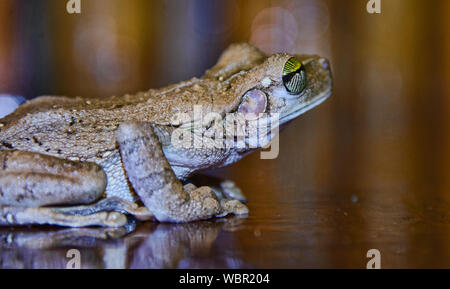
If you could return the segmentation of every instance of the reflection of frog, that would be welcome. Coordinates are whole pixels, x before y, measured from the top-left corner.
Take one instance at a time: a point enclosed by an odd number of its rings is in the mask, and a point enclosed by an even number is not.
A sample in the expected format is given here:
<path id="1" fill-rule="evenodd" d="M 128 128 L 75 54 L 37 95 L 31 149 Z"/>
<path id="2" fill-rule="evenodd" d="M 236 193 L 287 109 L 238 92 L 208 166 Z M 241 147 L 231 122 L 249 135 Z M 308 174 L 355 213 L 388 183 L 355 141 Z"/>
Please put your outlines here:
<path id="1" fill-rule="evenodd" d="M 255 148 L 227 147 L 223 148 L 209 147 L 184 148 L 173 144 L 171 140 L 172 132 L 183 129 L 204 135 L 211 134 L 210 130 L 216 129 L 216 121 L 194 120 L 193 124 L 185 119 L 175 117 L 182 113 L 192 116 L 196 107 L 200 107 L 201 114 L 215 113 L 220 116 L 239 114 L 244 116 L 249 128 L 245 130 L 246 141 L 254 143 L 256 116 L 263 112 L 270 117 L 279 115 L 279 125 L 283 124 L 324 101 L 331 94 L 332 80 L 328 61 L 318 56 L 278 54 L 267 57 L 257 49 L 247 44 L 233 45 L 223 53 L 218 63 L 201 78 L 196 78 L 160 89 L 106 99 L 97 99 L 42 97 L 24 104 L 12 114 L 0 120 L 0 220 L 0 224 L 6 225 L 40 223 L 74 226 L 100 225 L 109 226 L 121 226 L 126 223 L 125 212 L 143 220 L 153 216 L 160 221 L 177 222 L 192 221 L 230 214 L 245 214 L 249 211 L 240 201 L 216 196 L 209 187 L 182 186 L 181 181 L 198 171 L 227 165 L 238 160 Z M 139 207 L 136 202 L 139 198 L 146 207 Z M 68 207 L 75 204 L 86 206 Z M 48 208 L 49 204 L 59 208 Z"/>
<path id="2" fill-rule="evenodd" d="M 160 269 L 169 268 L 173 269 L 187 266 L 191 268 L 208 267 L 230 268 L 231 269 L 252 267 L 238 257 L 227 254 L 218 254 L 214 250 L 215 246 L 222 247 L 226 244 L 235 247 L 234 240 L 226 235 L 240 227 L 245 219 L 236 217 L 183 224 L 163 224 L 155 223 L 135 226 L 132 221 L 126 227 L 112 228 L 48 228 L 44 229 L 40 228 L 0 228 L 0 269 L 23 269 L 52 268 L 56 269 L 73 268 L 68 248 L 78 250 L 82 256 L 80 266 L 84 269 L 94 268 L 101 269 L 122 269 L 155 268 Z M 205 256 L 209 256 L 205 267 Z M 223 238 L 217 238 L 220 233 Z"/>

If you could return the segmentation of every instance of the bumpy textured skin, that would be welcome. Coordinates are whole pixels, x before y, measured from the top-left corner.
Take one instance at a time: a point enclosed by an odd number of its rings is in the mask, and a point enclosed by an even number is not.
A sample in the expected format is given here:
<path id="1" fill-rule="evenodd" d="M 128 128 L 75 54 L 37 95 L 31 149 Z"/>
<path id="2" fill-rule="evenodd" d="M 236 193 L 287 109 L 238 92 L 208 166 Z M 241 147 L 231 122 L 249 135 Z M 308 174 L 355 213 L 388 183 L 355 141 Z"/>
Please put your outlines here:
<path id="1" fill-rule="evenodd" d="M 25 165 L 13 172 L 0 165 L 0 188 L 8 193 L 0 197 L 0 205 L 11 206 L 21 205 L 26 207 L 18 208 L 0 207 L 4 213 L 5 223 L 11 224 L 10 219 L 22 225 L 26 221 L 32 222 L 32 218 L 23 218 L 25 211 L 41 221 L 46 220 L 50 223 L 69 223 L 69 217 L 87 217 L 83 215 L 69 214 L 75 212 L 98 212 L 99 208 L 128 212 L 137 210 L 120 202 L 72 208 L 66 208 L 65 212 L 40 208 L 33 209 L 28 207 L 56 204 L 82 204 L 99 198 L 100 188 L 104 185 L 101 174 L 93 164 L 81 164 L 77 162 L 93 162 L 103 168 L 107 179 L 106 196 L 110 198 L 117 197 L 125 201 L 132 202 L 138 199 L 134 191 L 138 191 L 145 204 L 149 206 L 153 203 L 163 202 L 167 206 L 160 218 L 175 221 L 193 220 L 192 211 L 199 210 L 197 219 L 223 214 L 234 209 L 239 203 L 235 201 L 227 203 L 223 200 L 216 200 L 205 187 L 188 193 L 182 189 L 178 179 L 184 179 L 200 170 L 224 166 L 239 160 L 252 150 L 234 148 L 212 149 L 188 149 L 176 148 L 170 144 L 170 134 L 177 127 L 184 124 L 183 120 L 173 118 L 178 113 L 185 113 L 192 116 L 196 104 L 201 106 L 203 115 L 212 112 L 223 116 L 236 111 L 245 93 L 253 88 L 267 94 L 269 112 L 281 112 L 280 124 L 296 117 L 313 106 L 318 99 L 325 99 L 331 93 L 332 81 L 329 65 L 326 60 L 317 56 L 295 55 L 305 66 L 308 81 L 305 89 L 298 99 L 286 98 L 281 76 L 284 64 L 292 55 L 280 53 L 268 57 L 250 44 L 236 44 L 226 50 L 215 66 L 206 72 L 202 78 L 195 78 L 159 89 L 154 89 L 132 95 L 102 99 L 55 97 L 44 96 L 23 104 L 15 112 L 0 120 L 0 151 L 16 151 L 19 160 L 22 153 L 29 166 Z M 121 141 L 123 149 L 135 148 L 148 155 L 144 159 L 154 164 L 155 168 L 144 167 L 132 156 L 125 162 L 121 156 L 115 134 L 121 123 L 136 125 L 155 143 L 159 143 L 162 150 L 157 159 L 136 142 L 136 135 L 123 133 Z M 171 191 L 157 196 L 148 191 L 137 189 L 143 187 L 139 182 L 147 183 L 142 178 L 134 179 L 129 176 L 138 169 L 150 169 L 142 173 L 147 174 L 158 167 L 169 168 L 171 173 L 163 176 L 161 180 Z M 152 123 L 152 130 L 147 130 L 136 124 L 141 122 Z M 63 194 L 45 191 L 46 187 L 57 187 Z M 151 212 L 138 210 L 143 218 L 151 217 Z M 13 191 L 13 180 L 20 180 L 17 192 Z M 202 124 L 203 133 L 209 133 L 208 124 Z M 39 165 L 39 158 L 45 159 L 43 167 Z M 13 211 L 22 218 L 11 218 Z M 85 223 L 73 220 L 73 226 Z M 35 171 L 34 165 L 44 171 Z M 174 213 L 176 209 L 182 210 L 179 214 Z M 173 207 L 168 206 L 173 198 Z M 149 178 L 157 182 L 157 178 Z M 101 215 L 99 223 L 103 223 Z"/>

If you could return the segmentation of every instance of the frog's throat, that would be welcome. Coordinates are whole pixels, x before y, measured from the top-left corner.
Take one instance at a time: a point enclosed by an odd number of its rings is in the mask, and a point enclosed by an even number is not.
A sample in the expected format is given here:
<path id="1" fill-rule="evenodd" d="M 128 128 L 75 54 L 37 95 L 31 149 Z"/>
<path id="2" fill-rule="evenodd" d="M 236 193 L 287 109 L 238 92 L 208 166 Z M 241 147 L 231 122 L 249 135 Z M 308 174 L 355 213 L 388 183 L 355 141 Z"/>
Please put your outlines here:
<path id="1" fill-rule="evenodd" d="M 314 98 L 310 101 L 306 102 L 301 102 L 295 105 L 293 105 L 291 109 L 290 109 L 281 116 L 279 123 L 280 125 L 285 123 L 291 120 L 296 118 L 306 112 L 314 108 L 322 103 L 330 97 L 331 93 L 331 91 L 325 91 Z"/>

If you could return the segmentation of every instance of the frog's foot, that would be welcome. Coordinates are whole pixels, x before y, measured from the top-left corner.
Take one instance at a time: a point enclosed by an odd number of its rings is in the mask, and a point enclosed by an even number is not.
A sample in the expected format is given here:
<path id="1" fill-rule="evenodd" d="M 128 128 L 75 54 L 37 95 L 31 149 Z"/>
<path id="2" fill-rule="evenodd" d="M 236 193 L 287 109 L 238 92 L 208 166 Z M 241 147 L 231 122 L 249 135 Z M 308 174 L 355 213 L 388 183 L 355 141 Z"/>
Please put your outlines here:
<path id="1" fill-rule="evenodd" d="M 176 222 L 187 222 L 199 220 L 209 219 L 213 217 L 223 217 L 230 214 L 241 215 L 248 215 L 248 208 L 238 200 L 219 199 L 211 188 L 207 186 L 203 186 L 192 190 L 191 186 L 188 191 L 182 190 L 176 192 L 180 199 L 175 202 L 173 207 L 169 204 L 167 205 L 168 209 L 159 209 L 159 216 L 155 213 L 159 221 Z M 160 202 L 158 199 L 156 202 Z"/>
<path id="2" fill-rule="evenodd" d="M 119 144 L 123 163 L 129 179 L 134 189 L 144 204 L 155 216 L 159 221 L 176 222 L 186 222 L 207 219 L 214 217 L 220 217 L 230 213 L 239 214 L 248 214 L 248 208 L 237 200 L 226 200 L 220 201 L 209 187 L 194 188 L 193 186 L 183 189 L 181 182 L 177 179 L 164 154 L 160 143 L 150 123 L 122 123 L 117 132 L 117 140 Z"/>
<path id="3" fill-rule="evenodd" d="M 247 202 L 246 198 L 239 187 L 234 182 L 230 180 L 226 180 L 213 176 L 198 174 L 189 179 L 190 183 L 187 183 L 189 186 L 191 183 L 196 184 L 199 186 L 206 185 L 210 186 L 220 200 L 223 199 L 234 199 L 238 200 L 243 203 Z"/>
<path id="4" fill-rule="evenodd" d="M 222 190 L 218 190 L 214 187 L 203 186 L 205 187 L 201 187 L 205 193 L 207 197 L 212 198 L 218 201 L 223 211 L 221 215 L 215 215 L 218 217 L 222 217 L 231 214 L 240 215 L 244 215 L 248 214 L 248 209 L 239 199 L 234 199 L 230 196 L 225 194 L 223 188 Z M 191 194 L 195 191 L 200 191 L 193 183 L 189 183 L 185 185 L 184 184 L 183 188 L 186 193 Z M 213 191 L 214 195 L 211 195 L 209 191 Z"/>
<path id="5" fill-rule="evenodd" d="M 132 215 L 139 220 L 144 221 L 149 220 L 154 217 L 147 207 L 140 207 L 135 203 L 116 197 L 112 197 L 103 199 L 98 202 L 91 205 L 68 207 L 54 208 L 53 211 L 55 212 L 62 213 L 68 215 L 85 216 L 90 215 L 101 212 L 120 212 L 128 215 Z"/>
<path id="6" fill-rule="evenodd" d="M 235 199 L 244 203 L 248 201 L 242 192 L 242 191 L 233 181 L 229 180 L 225 180 L 220 183 L 220 186 L 223 194 L 224 194 L 226 198 L 231 199 Z"/>
<path id="7" fill-rule="evenodd" d="M 125 215 L 119 212 L 101 212 L 83 216 L 84 215 L 72 215 L 59 212 L 57 209 L 51 208 L 12 207 L 4 206 L 0 206 L 0 226 L 29 225 L 35 224 L 44 225 L 55 225 L 69 227 L 84 227 L 91 226 L 114 227 L 121 227 L 126 225 L 128 221 Z"/>

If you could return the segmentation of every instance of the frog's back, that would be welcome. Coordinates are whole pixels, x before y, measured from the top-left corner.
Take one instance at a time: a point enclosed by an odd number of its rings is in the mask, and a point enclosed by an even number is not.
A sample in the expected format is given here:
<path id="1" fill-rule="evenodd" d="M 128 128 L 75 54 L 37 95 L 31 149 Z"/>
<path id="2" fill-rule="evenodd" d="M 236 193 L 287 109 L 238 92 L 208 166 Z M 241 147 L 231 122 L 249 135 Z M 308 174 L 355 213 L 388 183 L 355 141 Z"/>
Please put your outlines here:
<path id="1" fill-rule="evenodd" d="M 0 120 L 0 149 L 15 149 L 41 153 L 75 160 L 92 161 L 99 163 L 104 160 L 105 156 L 117 151 L 115 132 L 120 123 L 127 121 L 143 121 L 161 125 L 180 125 L 174 117 L 180 113 L 188 113 L 192 120 L 195 105 L 200 106 L 202 115 L 212 112 L 223 115 L 236 109 L 240 102 L 240 98 L 251 86 L 251 82 L 238 83 L 242 73 L 263 62 L 266 57 L 262 52 L 248 44 L 238 44 L 232 46 L 223 53 L 218 63 L 201 78 L 195 78 L 162 88 L 125 96 L 96 99 L 57 97 L 41 97 L 23 104 L 15 112 Z M 234 80 L 239 85 L 232 85 Z"/>
<path id="2" fill-rule="evenodd" d="M 95 161 L 102 157 L 102 153 L 115 149 L 114 137 L 113 132 L 121 120 L 120 116 L 113 107 L 107 108 L 101 106 L 101 100 L 87 100 L 80 98 L 52 97 L 41 97 L 24 104 L 11 114 L 0 120 L 1 125 L 0 134 L 0 149 L 10 149 L 23 150 L 77 160 L 86 160 Z M 118 107 L 123 104 L 116 102 Z"/>
<path id="3" fill-rule="evenodd" d="M 59 157 L 77 160 L 101 162 L 105 156 L 116 150 L 115 132 L 120 123 L 127 121 L 143 121 L 163 125 L 173 124 L 173 116 L 179 113 L 192 113 L 194 105 L 201 105 L 203 112 L 215 112 L 224 113 L 237 105 L 236 100 L 230 98 L 228 93 L 219 93 L 226 90 L 217 80 L 194 79 L 157 90 L 151 90 L 135 94 L 118 97 L 88 99 L 79 97 L 73 98 L 44 96 L 27 102 L 19 107 L 15 112 L 0 120 L 0 149 L 14 149 L 42 153 Z"/>

